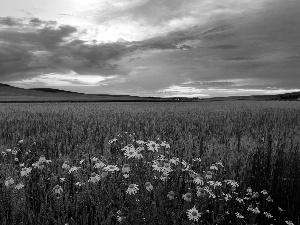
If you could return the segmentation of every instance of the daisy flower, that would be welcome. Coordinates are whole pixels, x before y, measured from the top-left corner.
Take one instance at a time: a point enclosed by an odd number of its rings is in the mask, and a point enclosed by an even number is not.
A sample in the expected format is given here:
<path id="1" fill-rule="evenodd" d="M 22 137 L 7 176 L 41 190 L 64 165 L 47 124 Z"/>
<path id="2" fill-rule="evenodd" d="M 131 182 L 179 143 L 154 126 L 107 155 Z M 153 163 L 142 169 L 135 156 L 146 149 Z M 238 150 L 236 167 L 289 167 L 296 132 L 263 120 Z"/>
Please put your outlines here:
<path id="1" fill-rule="evenodd" d="M 119 171 L 119 168 L 115 165 L 109 165 L 105 167 L 104 166 L 103 170 L 111 172 L 118 171 Z"/>
<path id="2" fill-rule="evenodd" d="M 174 192 L 172 191 L 170 191 L 167 196 L 170 200 L 173 200 L 175 196 Z"/>
<path id="3" fill-rule="evenodd" d="M 253 188 L 249 187 L 246 189 L 247 193 L 248 194 L 252 194 L 252 189 Z"/>
<path id="4" fill-rule="evenodd" d="M 28 168 L 24 167 L 23 169 L 22 167 L 21 173 L 21 177 L 26 176 L 28 176 L 32 169 L 31 167 Z"/>
<path id="5" fill-rule="evenodd" d="M 230 194 L 226 194 L 224 198 L 226 200 L 224 201 L 229 201 L 232 197 Z"/>
<path id="6" fill-rule="evenodd" d="M 248 206 L 247 210 L 250 211 L 255 214 L 259 214 L 260 212 L 261 211 L 257 208 L 259 207 L 253 208 L 253 206 L 251 205 L 249 206 Z"/>
<path id="7" fill-rule="evenodd" d="M 63 191 L 62 187 L 58 185 L 56 185 L 53 189 L 54 194 L 61 194 Z"/>
<path id="8" fill-rule="evenodd" d="M 113 139 L 108 141 L 108 144 L 111 144 L 117 141 L 117 139 L 115 138 Z"/>
<path id="9" fill-rule="evenodd" d="M 94 157 L 90 160 L 94 162 L 98 161 L 98 158 Z"/>
<path id="10" fill-rule="evenodd" d="M 39 162 L 36 162 L 32 164 L 32 167 L 40 169 L 42 169 L 46 166 L 40 164 Z"/>
<path id="11" fill-rule="evenodd" d="M 122 221 L 123 219 L 124 218 L 118 215 L 117 218 L 117 220 L 120 224 Z"/>
<path id="12" fill-rule="evenodd" d="M 78 171 L 81 167 L 78 167 L 74 166 L 69 169 L 69 173 L 70 175 L 73 171 L 74 172 Z"/>
<path id="13" fill-rule="evenodd" d="M 189 164 L 184 160 L 182 160 L 181 164 L 186 168 L 190 167 L 189 166 Z"/>
<path id="14" fill-rule="evenodd" d="M 209 179 L 208 180 L 212 179 L 212 177 L 213 173 L 211 171 L 207 171 L 206 176 L 205 174 L 205 179 Z"/>
<path id="15" fill-rule="evenodd" d="M 160 167 L 160 163 L 156 161 L 155 161 L 152 166 L 154 168 L 152 169 L 159 172 L 163 172 L 164 170 L 164 169 L 161 165 Z"/>
<path id="16" fill-rule="evenodd" d="M 197 174 L 194 178 L 193 182 L 196 184 L 200 185 L 204 185 L 203 177 L 201 177 L 201 176 Z"/>
<path id="17" fill-rule="evenodd" d="M 188 210 L 187 209 L 187 213 L 189 220 L 194 220 L 192 221 L 197 222 L 201 216 L 201 215 L 195 207 L 194 205 L 194 207 Z"/>
<path id="18" fill-rule="evenodd" d="M 5 186 L 9 187 L 9 186 L 14 184 L 14 179 L 10 177 L 9 177 L 7 178 L 6 178 L 5 182 Z"/>
<path id="19" fill-rule="evenodd" d="M 25 185 L 21 183 L 20 183 L 16 185 L 15 188 L 15 189 L 19 190 L 23 188 Z"/>
<path id="20" fill-rule="evenodd" d="M 131 195 L 132 193 L 133 195 L 136 194 L 139 189 L 137 184 L 130 184 L 128 187 L 127 191 L 125 192 Z"/>
<path id="21" fill-rule="evenodd" d="M 175 165 L 176 165 L 180 162 L 179 159 L 180 158 L 173 157 L 173 158 L 169 160 L 169 162 Z"/>
<path id="22" fill-rule="evenodd" d="M 223 162 L 218 162 L 214 164 L 217 165 L 223 167 L 224 167 L 222 163 Z"/>
<path id="23" fill-rule="evenodd" d="M 162 142 L 163 143 L 159 144 L 167 149 L 170 149 L 170 144 L 166 142 L 162 141 Z"/>
<path id="24" fill-rule="evenodd" d="M 135 150 L 134 146 L 130 144 L 131 145 L 128 145 L 122 148 L 121 150 L 127 152 L 131 151 L 135 151 Z"/>
<path id="25" fill-rule="evenodd" d="M 273 217 L 270 213 L 266 212 L 262 213 L 268 218 L 273 218 Z"/>
<path id="26" fill-rule="evenodd" d="M 203 197 L 205 194 L 206 193 L 202 187 L 198 186 L 197 187 L 197 194 L 196 192 L 198 198 L 199 197 Z"/>
<path id="27" fill-rule="evenodd" d="M 213 163 L 210 167 L 210 170 L 218 170 L 218 167 L 214 164 Z"/>
<path id="28" fill-rule="evenodd" d="M 216 196 L 213 192 L 209 187 L 206 187 L 202 190 L 207 191 L 205 192 L 209 194 L 209 198 L 216 198 Z"/>
<path id="29" fill-rule="evenodd" d="M 63 169 L 69 170 L 70 168 L 69 162 L 67 161 L 65 161 L 62 166 Z"/>
<path id="30" fill-rule="evenodd" d="M 18 151 L 14 149 L 13 151 L 12 149 L 12 154 L 16 155 L 18 152 Z"/>
<path id="31" fill-rule="evenodd" d="M 192 161 L 197 162 L 201 162 L 201 158 L 194 158 L 196 159 L 192 159 Z"/>
<path id="32" fill-rule="evenodd" d="M 240 203 L 244 203 L 243 200 L 243 199 L 237 197 L 236 200 L 236 201 Z"/>
<path id="33" fill-rule="evenodd" d="M 128 178 L 129 176 L 130 175 L 126 173 L 124 174 L 123 175 L 124 178 Z"/>
<path id="34" fill-rule="evenodd" d="M 106 165 L 102 162 L 98 160 L 93 167 L 99 169 L 105 167 Z"/>
<path id="35" fill-rule="evenodd" d="M 232 180 L 225 180 L 224 182 L 227 184 L 231 185 L 233 188 L 237 188 L 239 185 L 236 181 Z M 247 191 L 248 193 L 248 188 Z"/>
<path id="36" fill-rule="evenodd" d="M 141 154 L 142 153 L 136 152 L 133 157 L 137 159 L 142 159 L 143 157 L 143 155 Z"/>
<path id="37" fill-rule="evenodd" d="M 41 155 L 38 162 L 40 164 L 47 162 L 47 161 L 44 155 Z"/>
<path id="38" fill-rule="evenodd" d="M 88 182 L 95 183 L 99 182 L 100 180 L 100 176 L 94 172 L 91 174 L 90 180 L 89 178 Z"/>
<path id="39" fill-rule="evenodd" d="M 214 189 L 218 186 L 222 186 L 222 183 L 218 181 L 208 181 L 207 183 L 212 186 L 214 187 Z"/>
<path id="40" fill-rule="evenodd" d="M 160 145 L 153 141 L 150 141 L 146 144 L 148 148 L 148 150 L 155 152 L 155 151 L 158 152 L 158 150 L 160 146 Z"/>
<path id="41" fill-rule="evenodd" d="M 134 142 L 138 143 L 136 144 L 143 145 L 145 142 L 141 140 L 138 140 Z"/>
<path id="42" fill-rule="evenodd" d="M 269 193 L 265 190 L 264 190 L 260 192 L 264 195 L 267 195 Z"/>
<path id="43" fill-rule="evenodd" d="M 75 185 L 80 187 L 84 185 L 85 183 L 80 181 L 78 182 L 76 182 Z"/>
<path id="44" fill-rule="evenodd" d="M 136 150 L 137 152 L 141 152 L 144 151 L 144 147 L 143 146 L 139 146 Z"/>
<path id="45" fill-rule="evenodd" d="M 242 219 L 245 217 L 240 214 L 241 213 L 236 212 L 235 214 L 237 218 Z"/>
<path id="46" fill-rule="evenodd" d="M 189 193 L 187 193 L 183 195 L 183 199 L 186 201 L 191 202 L 192 194 L 188 192 Z"/>
<path id="47" fill-rule="evenodd" d="M 133 150 L 129 151 L 125 151 L 124 155 L 129 159 L 132 158 L 134 158 L 137 153 L 136 150 Z"/>
<path id="48" fill-rule="evenodd" d="M 122 173 L 129 173 L 130 172 L 130 168 L 129 164 L 124 164 L 122 168 Z"/>
<path id="49" fill-rule="evenodd" d="M 149 191 L 153 190 L 153 186 L 152 185 L 150 182 L 146 182 L 145 185 L 145 186 L 147 190 L 148 191 Z"/>
<path id="50" fill-rule="evenodd" d="M 259 193 L 257 192 L 253 192 L 252 194 L 252 198 L 258 198 L 259 197 Z"/>

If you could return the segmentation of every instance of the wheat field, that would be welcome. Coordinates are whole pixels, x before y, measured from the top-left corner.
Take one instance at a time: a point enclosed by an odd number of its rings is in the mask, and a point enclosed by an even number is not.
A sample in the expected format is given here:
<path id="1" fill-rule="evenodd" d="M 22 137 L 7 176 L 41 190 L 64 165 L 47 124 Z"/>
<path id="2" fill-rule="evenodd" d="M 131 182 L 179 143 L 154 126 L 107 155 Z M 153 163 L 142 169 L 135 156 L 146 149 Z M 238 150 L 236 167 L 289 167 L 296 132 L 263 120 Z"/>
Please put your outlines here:
<path id="1" fill-rule="evenodd" d="M 300 102 L 269 102 L 231 101 L 233 102 L 179 103 L 7 103 L 0 105 L 0 224 L 161 224 L 300 224 L 300 157 L 299 153 L 300 133 Z"/>

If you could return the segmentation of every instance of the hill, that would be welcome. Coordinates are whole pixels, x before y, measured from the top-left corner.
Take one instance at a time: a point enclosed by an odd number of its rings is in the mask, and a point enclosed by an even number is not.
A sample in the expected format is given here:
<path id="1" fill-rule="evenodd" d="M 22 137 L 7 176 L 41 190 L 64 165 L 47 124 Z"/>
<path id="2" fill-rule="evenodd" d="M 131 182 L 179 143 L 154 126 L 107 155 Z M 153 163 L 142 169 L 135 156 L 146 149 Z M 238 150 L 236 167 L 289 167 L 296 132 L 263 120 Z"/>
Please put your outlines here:
<path id="1" fill-rule="evenodd" d="M 178 97 L 168 98 L 148 97 L 144 97 L 125 95 L 94 94 L 87 94 L 68 91 L 58 89 L 48 88 L 42 88 L 26 89 L 22 88 L 14 87 L 10 85 L 0 83 L 0 102 L 112 102 L 117 101 L 146 102 L 157 102 L 182 101 L 180 102 L 189 101 L 194 101 L 199 102 L 206 101 L 235 101 L 239 100 L 260 101 L 269 101 L 273 100 L 288 101 L 292 101 L 300 99 L 300 92 L 295 92 L 282 94 L 272 95 L 264 95 L 242 96 L 218 97 L 201 99 L 197 98 Z"/>
<path id="2" fill-rule="evenodd" d="M 118 101 L 169 101 L 173 99 L 167 99 L 147 97 L 142 97 L 126 95 L 113 95 L 103 94 L 101 95 L 80 93 L 48 88 L 44 88 L 26 89 L 14 87 L 9 85 L 0 83 L 0 102 L 100 102 L 113 101 L 111 102 Z"/>

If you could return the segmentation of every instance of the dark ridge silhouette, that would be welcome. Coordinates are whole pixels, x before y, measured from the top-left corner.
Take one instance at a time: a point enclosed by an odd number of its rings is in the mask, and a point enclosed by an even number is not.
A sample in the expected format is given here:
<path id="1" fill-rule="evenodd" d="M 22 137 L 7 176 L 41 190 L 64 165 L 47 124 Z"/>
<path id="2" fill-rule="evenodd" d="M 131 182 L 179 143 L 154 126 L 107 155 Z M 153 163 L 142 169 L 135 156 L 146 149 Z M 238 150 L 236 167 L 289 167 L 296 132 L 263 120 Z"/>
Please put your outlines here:
<path id="1" fill-rule="evenodd" d="M 27 89 L 15 87 L 7 84 L 0 83 L 0 102 L 68 102 L 179 102 L 193 102 L 226 101 L 248 100 L 251 101 L 291 101 L 300 100 L 300 92 L 295 92 L 282 94 L 272 95 L 263 95 L 241 96 L 217 97 L 199 99 L 201 98 L 175 97 L 166 98 L 152 97 L 144 97 L 125 95 L 96 94 L 87 94 L 57 89 L 49 88 L 39 88 Z"/>
<path id="2" fill-rule="evenodd" d="M 0 88 L 1 86 L 6 87 L 10 87 L 15 88 L 13 86 L 6 84 L 0 83 Z"/>
<path id="3" fill-rule="evenodd" d="M 51 93 L 63 93 L 76 94 L 90 96 L 106 96 L 123 97 L 138 97 L 140 96 L 123 95 L 119 95 L 103 94 L 88 94 L 77 92 L 75 92 L 63 90 L 51 88 L 31 88 L 33 89 L 29 89 L 27 90 L 39 91 Z M 155 97 L 147 97 L 150 98 L 154 98 L 155 100 Z"/>
<path id="4" fill-rule="evenodd" d="M 27 89 L 29 90 L 40 91 L 52 93 L 65 93 L 80 94 L 84 94 L 82 93 L 75 92 L 63 90 L 50 88 L 33 88 L 31 89 Z"/>

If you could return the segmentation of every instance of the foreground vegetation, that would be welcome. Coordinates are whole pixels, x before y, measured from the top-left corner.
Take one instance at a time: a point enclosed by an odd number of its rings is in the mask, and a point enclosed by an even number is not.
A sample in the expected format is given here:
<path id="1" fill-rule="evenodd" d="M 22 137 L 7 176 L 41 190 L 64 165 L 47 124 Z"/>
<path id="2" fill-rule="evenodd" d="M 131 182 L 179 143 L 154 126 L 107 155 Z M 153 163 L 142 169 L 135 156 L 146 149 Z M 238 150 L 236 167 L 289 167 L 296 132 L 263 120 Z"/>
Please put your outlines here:
<path id="1" fill-rule="evenodd" d="M 300 174 L 299 163 L 300 109 L 295 102 L 288 103 L 276 102 L 256 103 L 216 102 L 214 103 L 156 103 L 46 104 L 4 104 L 0 106 L 0 137 L 1 145 L 0 168 L 0 224 L 7 224 L 149 224 L 299 224 L 300 205 L 299 180 Z"/>

